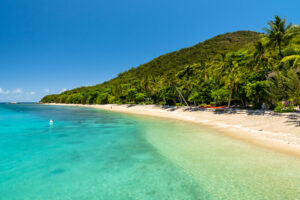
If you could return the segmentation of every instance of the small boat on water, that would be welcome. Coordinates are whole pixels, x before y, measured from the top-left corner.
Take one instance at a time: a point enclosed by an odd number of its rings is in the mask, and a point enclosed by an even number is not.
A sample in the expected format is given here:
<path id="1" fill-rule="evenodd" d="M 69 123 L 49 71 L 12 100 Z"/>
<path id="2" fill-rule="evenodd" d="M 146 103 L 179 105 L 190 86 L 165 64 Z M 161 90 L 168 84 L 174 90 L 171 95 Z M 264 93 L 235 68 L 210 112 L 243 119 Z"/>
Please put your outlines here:
<path id="1" fill-rule="evenodd" d="M 11 102 L 8 104 L 17 104 L 17 102 Z"/>

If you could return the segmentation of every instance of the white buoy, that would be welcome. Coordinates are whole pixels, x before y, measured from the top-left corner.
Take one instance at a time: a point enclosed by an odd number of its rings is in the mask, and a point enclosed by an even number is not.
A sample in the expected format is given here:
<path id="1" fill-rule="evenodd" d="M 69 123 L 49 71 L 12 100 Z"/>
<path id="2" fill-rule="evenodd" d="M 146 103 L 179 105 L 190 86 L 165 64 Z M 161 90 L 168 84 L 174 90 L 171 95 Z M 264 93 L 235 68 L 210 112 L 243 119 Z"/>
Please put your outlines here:
<path id="1" fill-rule="evenodd" d="M 53 120 L 50 120 L 49 123 L 51 125 L 53 125 Z"/>

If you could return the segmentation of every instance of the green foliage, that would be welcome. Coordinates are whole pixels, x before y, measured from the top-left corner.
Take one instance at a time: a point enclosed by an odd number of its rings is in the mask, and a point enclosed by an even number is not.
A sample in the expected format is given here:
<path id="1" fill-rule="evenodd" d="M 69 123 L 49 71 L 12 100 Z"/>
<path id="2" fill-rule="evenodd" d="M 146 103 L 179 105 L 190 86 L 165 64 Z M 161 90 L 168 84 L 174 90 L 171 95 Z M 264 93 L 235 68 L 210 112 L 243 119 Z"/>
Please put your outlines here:
<path id="1" fill-rule="evenodd" d="M 162 105 L 166 105 L 166 102 L 160 102 L 157 104 Z"/>
<path id="2" fill-rule="evenodd" d="M 268 22 L 269 28 L 266 28 L 264 29 L 268 35 L 269 42 L 269 46 L 276 47 L 278 47 L 279 53 L 280 56 L 283 57 L 282 50 L 282 46 L 287 44 L 298 32 L 297 30 L 298 26 L 299 25 L 294 25 L 293 27 L 292 23 L 286 25 L 286 19 L 282 19 L 278 16 L 276 15 L 274 20 L 270 20 L 272 21 Z"/>
<path id="3" fill-rule="evenodd" d="M 216 106 L 216 102 L 210 102 L 211 107 L 212 106 Z"/>
<path id="4" fill-rule="evenodd" d="M 96 104 L 105 104 L 109 103 L 108 98 L 109 100 L 109 94 L 105 92 L 106 93 L 102 93 L 98 94 L 97 98 L 96 99 Z"/>
<path id="5" fill-rule="evenodd" d="M 277 105 L 274 109 L 274 112 L 282 112 L 282 111 L 284 107 L 284 106 L 282 102 L 278 102 L 280 103 L 277 103 Z"/>
<path id="6" fill-rule="evenodd" d="M 228 100 L 229 96 L 229 91 L 225 88 L 219 88 L 221 89 L 213 90 L 211 94 L 211 95 L 214 100 L 217 104 L 221 104 L 219 103 L 224 102 Z"/>
<path id="7" fill-rule="evenodd" d="M 267 94 L 268 85 L 266 81 L 264 80 L 265 81 L 261 81 L 251 82 L 247 83 L 245 87 L 244 87 L 246 95 L 249 99 L 251 99 L 257 103 L 261 103 L 261 102 L 266 100 Z"/>
<path id="8" fill-rule="evenodd" d="M 268 23 L 269 28 L 265 28 L 267 35 L 249 31 L 241 31 L 220 35 L 200 43 L 192 47 L 165 54 L 149 62 L 119 74 L 116 78 L 98 85 L 73 89 L 57 95 L 47 95 L 40 102 L 71 103 L 96 104 L 106 104 L 110 103 L 119 104 L 149 104 L 172 105 L 185 105 L 185 100 L 190 105 L 204 105 L 208 104 L 217 105 L 234 105 L 244 107 L 252 104 L 254 108 L 260 108 L 263 102 L 272 107 L 277 101 L 286 100 L 300 105 L 300 83 L 299 79 L 300 65 L 300 42 L 299 27 L 285 24 L 285 20 L 277 17 Z"/>
<path id="9" fill-rule="evenodd" d="M 135 102 L 137 93 L 137 90 L 135 89 L 129 89 L 127 92 L 127 99 L 132 102 Z"/>
<path id="10" fill-rule="evenodd" d="M 152 101 L 146 101 L 145 104 L 147 105 L 151 105 L 155 103 Z"/>
<path id="11" fill-rule="evenodd" d="M 295 111 L 295 107 L 291 104 L 287 105 L 289 106 L 284 106 L 282 102 L 278 102 L 276 107 L 274 108 L 274 112 L 281 112 L 279 113 L 287 112 L 291 112 Z"/>
<path id="12" fill-rule="evenodd" d="M 136 93 L 135 98 L 136 101 L 139 102 L 143 102 L 145 99 L 146 95 L 143 93 Z"/>
<path id="13" fill-rule="evenodd" d="M 292 69 L 287 70 L 289 71 L 284 71 L 273 73 L 273 75 L 269 80 L 269 93 L 272 98 L 279 100 L 288 100 L 295 103 L 299 105 L 300 103 L 300 82 L 299 75 Z"/>

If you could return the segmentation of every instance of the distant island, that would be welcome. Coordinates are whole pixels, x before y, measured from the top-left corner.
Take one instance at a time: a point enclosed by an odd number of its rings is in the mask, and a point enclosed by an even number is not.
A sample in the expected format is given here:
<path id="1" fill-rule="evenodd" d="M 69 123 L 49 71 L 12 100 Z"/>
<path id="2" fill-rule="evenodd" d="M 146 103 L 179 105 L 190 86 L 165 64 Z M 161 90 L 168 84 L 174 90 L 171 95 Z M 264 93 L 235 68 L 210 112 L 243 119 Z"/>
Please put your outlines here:
<path id="1" fill-rule="evenodd" d="M 163 55 L 149 62 L 120 74 L 114 79 L 95 86 L 83 87 L 65 91 L 60 94 L 48 95 L 41 99 L 41 103 L 93 104 L 151 104 L 184 106 L 182 105 L 221 106 L 232 106 L 244 108 L 249 107 L 254 109 L 269 108 L 277 112 L 283 112 L 294 111 L 296 107 L 300 105 L 300 30 L 298 25 L 288 24 L 285 19 L 277 16 L 267 24 L 263 34 L 251 31 L 238 31 L 217 36 L 191 47 Z"/>

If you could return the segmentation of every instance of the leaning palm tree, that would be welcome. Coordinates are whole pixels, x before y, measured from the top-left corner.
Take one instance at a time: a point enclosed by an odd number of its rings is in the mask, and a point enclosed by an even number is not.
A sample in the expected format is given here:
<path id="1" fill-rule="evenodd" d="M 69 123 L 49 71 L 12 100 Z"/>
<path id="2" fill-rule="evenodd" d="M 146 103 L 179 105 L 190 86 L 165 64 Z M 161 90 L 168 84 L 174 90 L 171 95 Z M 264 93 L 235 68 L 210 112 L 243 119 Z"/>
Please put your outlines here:
<path id="1" fill-rule="evenodd" d="M 269 41 L 269 45 L 273 46 L 274 47 L 278 47 L 280 57 L 282 58 L 283 57 L 282 50 L 282 45 L 286 44 L 286 43 L 298 32 L 294 31 L 298 29 L 298 25 L 292 25 L 292 23 L 288 23 L 290 24 L 286 25 L 286 18 L 282 19 L 278 16 L 276 15 L 274 20 L 272 20 L 266 24 L 270 25 L 269 26 L 269 28 L 264 28 L 264 30 L 268 35 Z"/>
<path id="2" fill-rule="evenodd" d="M 284 57 L 281 61 L 281 63 L 287 63 L 289 68 L 298 69 L 300 69 L 300 55 L 292 55 Z"/>

